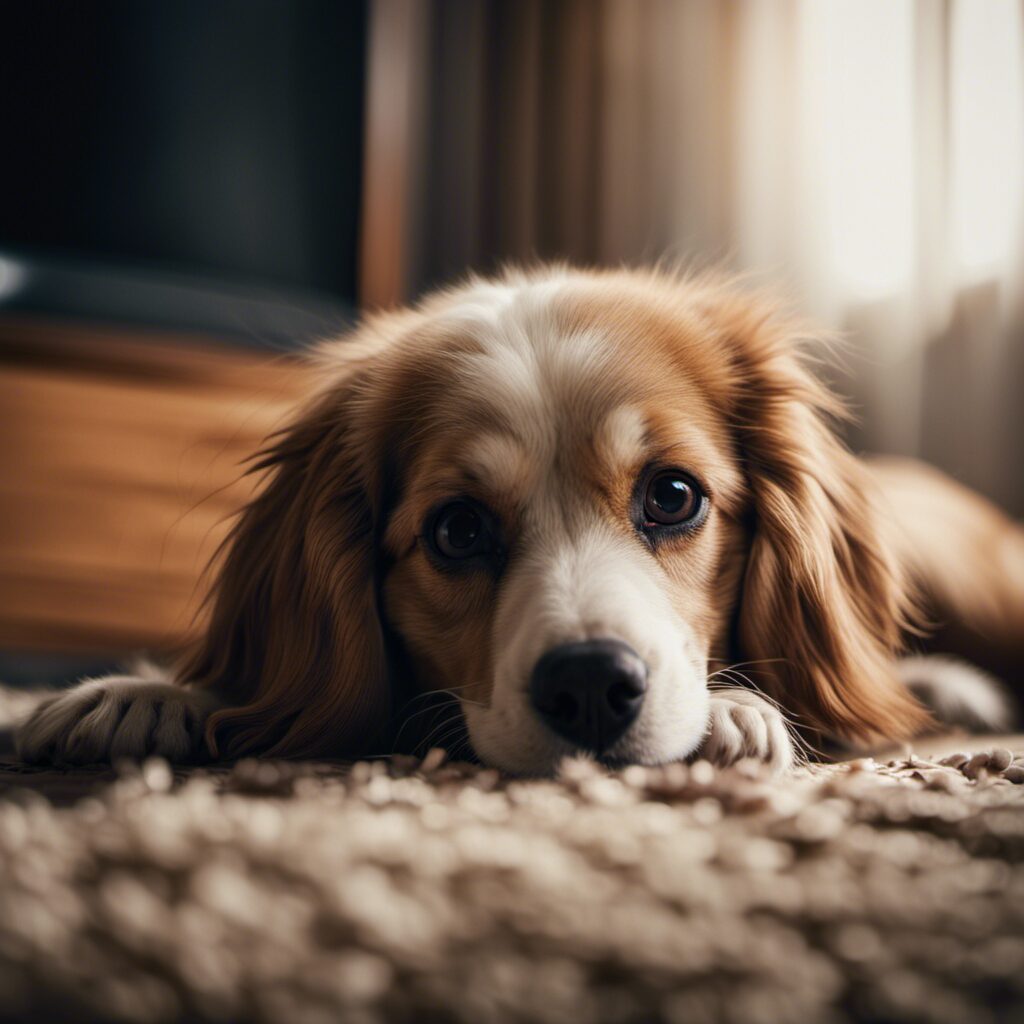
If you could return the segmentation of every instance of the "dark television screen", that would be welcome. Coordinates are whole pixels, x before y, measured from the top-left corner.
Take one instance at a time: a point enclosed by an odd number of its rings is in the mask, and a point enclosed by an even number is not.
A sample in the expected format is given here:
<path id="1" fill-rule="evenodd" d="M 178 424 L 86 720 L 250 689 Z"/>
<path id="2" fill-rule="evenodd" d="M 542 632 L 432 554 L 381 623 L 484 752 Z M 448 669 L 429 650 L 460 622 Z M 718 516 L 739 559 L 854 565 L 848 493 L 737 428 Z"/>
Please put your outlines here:
<path id="1" fill-rule="evenodd" d="M 107 0 L 40 1 L 4 5 L 0 35 L 0 93 L 4 98 L 0 137 L 0 251 L 71 265 L 121 267 L 286 292 L 297 289 L 348 305 L 355 301 L 366 30 L 366 0 Z"/>

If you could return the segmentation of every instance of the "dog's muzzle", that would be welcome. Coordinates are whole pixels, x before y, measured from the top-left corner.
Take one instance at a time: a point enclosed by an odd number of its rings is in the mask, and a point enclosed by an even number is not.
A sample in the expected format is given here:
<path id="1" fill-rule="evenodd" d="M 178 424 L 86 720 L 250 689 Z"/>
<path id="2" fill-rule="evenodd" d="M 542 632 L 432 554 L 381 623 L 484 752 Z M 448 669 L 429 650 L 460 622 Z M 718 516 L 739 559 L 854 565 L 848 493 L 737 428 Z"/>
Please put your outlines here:
<path id="1" fill-rule="evenodd" d="M 647 665 L 633 649 L 621 641 L 606 639 L 596 639 L 558 645 L 538 659 L 531 678 L 530 697 L 534 710 L 550 729 L 579 748 L 600 755 L 612 747 L 636 719 L 643 702 L 647 686 Z"/>

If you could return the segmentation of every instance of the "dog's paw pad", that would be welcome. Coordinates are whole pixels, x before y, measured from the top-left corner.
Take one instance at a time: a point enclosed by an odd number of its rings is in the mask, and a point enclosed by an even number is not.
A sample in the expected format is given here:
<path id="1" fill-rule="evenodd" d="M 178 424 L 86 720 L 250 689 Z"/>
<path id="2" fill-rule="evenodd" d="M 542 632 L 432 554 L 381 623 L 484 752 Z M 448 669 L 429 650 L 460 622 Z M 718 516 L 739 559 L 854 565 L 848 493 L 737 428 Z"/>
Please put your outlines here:
<path id="1" fill-rule="evenodd" d="M 151 755 L 158 755 L 177 762 L 197 759 L 203 754 L 202 726 L 214 705 L 207 695 L 168 684 L 126 677 L 111 677 L 87 682 L 47 700 L 33 711 L 17 732 L 16 741 L 18 756 L 30 763 L 85 764 L 110 761 L 123 757 L 139 759 Z"/>
<path id="2" fill-rule="evenodd" d="M 793 765 L 795 758 L 793 741 L 785 721 L 777 709 L 767 701 L 748 691 L 741 691 L 737 696 L 715 695 L 711 697 L 708 731 L 700 752 L 701 757 L 719 766 L 727 766 L 747 757 L 765 762 L 777 771 L 785 771 Z"/>

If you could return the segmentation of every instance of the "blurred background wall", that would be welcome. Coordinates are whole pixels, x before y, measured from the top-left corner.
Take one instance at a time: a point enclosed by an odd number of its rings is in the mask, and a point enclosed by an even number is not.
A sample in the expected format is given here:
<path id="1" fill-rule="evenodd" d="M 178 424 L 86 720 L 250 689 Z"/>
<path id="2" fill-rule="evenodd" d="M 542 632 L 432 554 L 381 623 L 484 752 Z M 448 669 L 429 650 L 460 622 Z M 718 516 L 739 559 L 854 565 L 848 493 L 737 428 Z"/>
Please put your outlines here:
<path id="1" fill-rule="evenodd" d="M 60 678 L 144 647 L 167 650 L 188 636 L 202 590 L 198 571 L 254 482 L 238 482 L 238 464 L 283 417 L 306 385 L 297 353 L 309 339 L 343 330 L 363 308 L 396 305 L 471 269 L 488 270 L 509 259 L 563 258 L 597 264 L 665 260 L 720 265 L 787 293 L 798 307 L 848 338 L 842 367 L 830 372 L 861 415 L 849 439 L 856 448 L 921 455 L 1024 515 L 1024 0 L 220 0 L 40 2 L 10 10 L 0 40 L 0 79 L 7 110 L 0 132 L 0 331 L 0 676 Z"/>

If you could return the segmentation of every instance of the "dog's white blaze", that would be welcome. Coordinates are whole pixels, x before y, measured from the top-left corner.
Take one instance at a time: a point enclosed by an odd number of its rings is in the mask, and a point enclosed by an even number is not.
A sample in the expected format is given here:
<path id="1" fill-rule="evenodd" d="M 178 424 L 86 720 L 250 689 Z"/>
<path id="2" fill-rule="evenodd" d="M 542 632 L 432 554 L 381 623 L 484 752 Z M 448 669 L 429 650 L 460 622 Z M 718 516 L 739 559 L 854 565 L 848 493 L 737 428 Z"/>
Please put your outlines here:
<path id="1" fill-rule="evenodd" d="M 445 321 L 457 321 L 466 318 L 476 317 L 483 323 L 495 323 L 500 314 L 516 300 L 519 290 L 515 285 L 488 282 L 483 280 L 475 280 L 470 289 L 461 291 L 457 304 L 446 307 L 439 318 Z"/>
<path id="2" fill-rule="evenodd" d="M 492 295 L 489 288 L 479 298 L 475 292 L 469 296 L 468 307 L 460 305 L 449 314 L 448 322 L 470 333 L 481 351 L 462 354 L 454 359 L 453 387 L 474 402 L 492 410 L 497 420 L 511 426 L 520 436 L 536 464 L 549 463 L 559 442 L 559 415 L 578 410 L 582 399 L 609 385 L 607 341 L 595 332 L 565 333 L 559 326 L 555 302 L 568 278 L 560 277 L 510 290 L 510 294 Z M 466 317 L 466 307 L 474 314 Z"/>
<path id="3" fill-rule="evenodd" d="M 645 450 L 646 420 L 641 410 L 631 405 L 623 405 L 615 408 L 608 414 L 595 435 L 595 446 L 599 456 L 610 469 L 636 464 L 643 458 Z"/>
<path id="4" fill-rule="evenodd" d="M 581 498 L 583 486 L 564 463 L 567 438 L 588 430 L 606 465 L 627 465 L 642 458 L 646 424 L 643 415 L 618 392 L 605 338 L 593 332 L 563 333 L 554 309 L 565 280 L 555 279 L 509 291 L 489 289 L 468 296 L 469 315 L 453 317 L 460 329 L 469 329 L 481 350 L 458 356 L 452 386 L 478 407 L 482 404 L 515 438 L 488 432 L 467 450 L 470 461 L 492 485 L 516 486 L 525 510 L 495 616 L 494 650 L 498 652 L 489 706 L 463 705 L 474 748 L 487 762 L 518 773 L 548 772 L 571 747 L 544 726 L 529 704 L 529 681 L 538 658 L 555 645 L 591 638 L 619 639 L 633 647 L 649 666 L 648 691 L 638 720 L 609 754 L 627 761 L 657 763 L 685 757 L 702 742 L 709 714 L 705 650 L 699 649 L 689 628 L 671 608 L 664 572 L 639 539 L 605 525 Z"/>
<path id="5" fill-rule="evenodd" d="M 463 457 L 464 465 L 479 477 L 487 489 L 492 492 L 520 495 L 532 489 L 536 468 L 528 454 L 516 439 L 506 434 L 483 434 L 470 443 Z"/>

